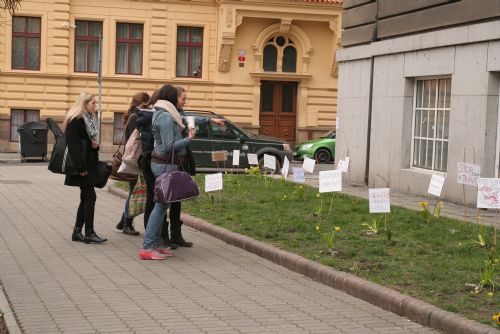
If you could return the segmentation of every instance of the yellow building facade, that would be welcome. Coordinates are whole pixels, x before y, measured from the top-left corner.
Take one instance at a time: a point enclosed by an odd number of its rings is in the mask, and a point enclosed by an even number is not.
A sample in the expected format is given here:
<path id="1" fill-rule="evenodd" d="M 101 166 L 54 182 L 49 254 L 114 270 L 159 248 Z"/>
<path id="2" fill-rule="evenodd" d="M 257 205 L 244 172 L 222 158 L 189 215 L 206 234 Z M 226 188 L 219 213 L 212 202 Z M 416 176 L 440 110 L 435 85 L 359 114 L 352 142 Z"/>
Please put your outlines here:
<path id="1" fill-rule="evenodd" d="M 44 120 L 50 116 L 61 123 L 66 112 L 82 90 L 98 94 L 97 69 L 99 34 L 102 38 L 102 108 L 101 147 L 110 152 L 118 142 L 122 128 L 121 115 L 127 111 L 132 95 L 139 91 L 152 92 L 167 82 L 184 87 L 188 95 L 187 109 L 209 110 L 219 113 L 252 132 L 270 135 L 286 139 L 293 143 L 316 136 L 335 127 L 337 102 L 337 68 L 335 52 L 340 42 L 341 0 L 327 0 L 311 2 L 300 0 L 271 0 L 266 2 L 246 0 L 105 0 L 25 0 L 13 17 L 7 12 L 0 13 L 0 146 L 1 153 L 18 151 L 17 127 L 25 121 Z"/>

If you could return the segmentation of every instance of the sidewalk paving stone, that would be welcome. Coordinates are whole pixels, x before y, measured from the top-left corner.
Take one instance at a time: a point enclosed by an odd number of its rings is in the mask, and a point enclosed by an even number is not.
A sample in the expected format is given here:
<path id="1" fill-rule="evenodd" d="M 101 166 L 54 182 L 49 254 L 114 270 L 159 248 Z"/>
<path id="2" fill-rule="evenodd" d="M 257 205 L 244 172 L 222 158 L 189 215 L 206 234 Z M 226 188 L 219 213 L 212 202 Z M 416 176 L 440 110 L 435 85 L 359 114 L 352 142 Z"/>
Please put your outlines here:
<path id="1" fill-rule="evenodd" d="M 125 236 L 114 228 L 123 208 L 123 200 L 102 189 L 97 190 L 97 200 L 95 220 L 96 231 L 110 240 L 102 245 L 87 245 L 70 240 L 79 198 L 79 189 L 63 186 L 64 176 L 49 173 L 44 164 L 22 165 L 3 164 L 0 169 L 0 282 L 11 304 L 12 311 L 24 333 L 213 333 L 215 328 L 217 333 L 315 333 L 325 327 L 327 333 L 374 332 L 368 325 L 394 333 L 438 333 L 342 292 L 331 288 L 192 228 L 185 227 L 185 237 L 195 243 L 193 249 L 176 249 L 177 256 L 164 261 L 142 261 L 137 257 L 142 237 Z M 75 320 L 74 328 L 68 328 L 65 315 Z M 142 217 L 138 217 L 136 227 L 142 233 Z M 208 325 L 204 327 L 203 317 L 209 318 Z"/>

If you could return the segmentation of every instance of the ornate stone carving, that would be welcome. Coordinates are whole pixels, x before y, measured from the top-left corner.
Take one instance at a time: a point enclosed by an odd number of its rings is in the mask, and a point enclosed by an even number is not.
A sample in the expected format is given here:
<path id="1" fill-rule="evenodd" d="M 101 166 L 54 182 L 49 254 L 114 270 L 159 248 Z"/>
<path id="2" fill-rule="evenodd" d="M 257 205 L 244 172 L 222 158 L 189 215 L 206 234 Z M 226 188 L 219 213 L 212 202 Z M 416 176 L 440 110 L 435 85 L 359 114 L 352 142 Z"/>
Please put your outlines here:
<path id="1" fill-rule="evenodd" d="M 292 19 L 290 18 L 283 18 L 281 19 L 280 32 L 283 33 L 287 33 L 289 31 L 292 21 Z"/>
<path id="2" fill-rule="evenodd" d="M 228 8 L 226 11 L 226 28 L 231 28 L 233 24 L 233 10 L 232 8 Z"/>
<path id="3" fill-rule="evenodd" d="M 336 47 L 334 51 L 333 61 L 331 69 L 331 76 L 335 78 L 338 77 L 338 63 L 336 60 L 337 49 L 338 51 L 341 45 L 341 38 L 337 38 L 337 42 Z"/>
<path id="4" fill-rule="evenodd" d="M 232 48 L 234 44 L 235 38 L 235 33 L 229 32 L 224 32 L 222 38 L 221 44 L 219 49 L 219 53 L 218 72 L 227 72 L 230 70 L 231 58 L 231 54 Z"/>

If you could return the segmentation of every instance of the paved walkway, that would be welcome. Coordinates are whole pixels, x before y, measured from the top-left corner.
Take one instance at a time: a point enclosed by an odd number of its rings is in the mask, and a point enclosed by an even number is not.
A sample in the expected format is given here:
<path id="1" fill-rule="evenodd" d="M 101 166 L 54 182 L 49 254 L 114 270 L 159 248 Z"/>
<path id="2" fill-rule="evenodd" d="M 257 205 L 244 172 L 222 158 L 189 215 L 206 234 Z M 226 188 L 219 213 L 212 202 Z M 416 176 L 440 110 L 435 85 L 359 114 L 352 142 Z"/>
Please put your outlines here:
<path id="1" fill-rule="evenodd" d="M 334 289 L 333 289 L 202 233 L 186 228 L 186 238 L 195 242 L 195 248 L 176 250 L 177 256 L 165 261 L 140 261 L 137 256 L 142 238 L 126 236 L 114 230 L 114 226 L 121 212 L 123 201 L 104 190 L 99 190 L 96 212 L 96 231 L 110 240 L 104 245 L 87 245 L 71 241 L 70 237 L 79 195 L 78 189 L 63 186 L 63 176 L 49 173 L 45 165 L 15 164 L 0 165 L 0 280 L 23 332 L 27 334 L 80 333 L 294 333 L 438 333 Z"/>

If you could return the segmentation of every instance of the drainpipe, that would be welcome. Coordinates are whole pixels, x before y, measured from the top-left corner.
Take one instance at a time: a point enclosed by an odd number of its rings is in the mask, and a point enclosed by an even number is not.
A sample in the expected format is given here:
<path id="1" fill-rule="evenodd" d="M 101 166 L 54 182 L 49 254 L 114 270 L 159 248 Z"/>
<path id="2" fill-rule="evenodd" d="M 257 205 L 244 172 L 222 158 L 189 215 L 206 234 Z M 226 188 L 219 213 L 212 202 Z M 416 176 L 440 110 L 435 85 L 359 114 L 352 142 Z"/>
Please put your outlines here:
<path id="1" fill-rule="evenodd" d="M 367 148 L 365 166 L 365 174 L 364 181 L 365 185 L 368 185 L 369 179 L 370 157 L 371 133 L 371 126 L 373 103 L 373 85 L 374 67 L 374 63 L 375 57 L 372 55 L 370 58 L 371 67 L 370 65 L 370 78 L 369 97 L 369 101 L 367 133 Z M 371 44 L 377 40 L 378 20 L 378 0 L 376 2 L 377 9 L 376 7 L 375 27 L 373 35 L 371 40 Z"/>
<path id="2" fill-rule="evenodd" d="M 370 75 L 369 98 L 369 104 L 367 126 L 367 143 L 366 148 L 367 148 L 365 164 L 365 174 L 364 181 L 365 185 L 368 185 L 369 179 L 370 157 L 371 134 L 371 124 L 373 104 L 373 85 L 374 63 L 374 58 L 372 55 L 370 59 L 371 64 L 370 71 Z"/>

